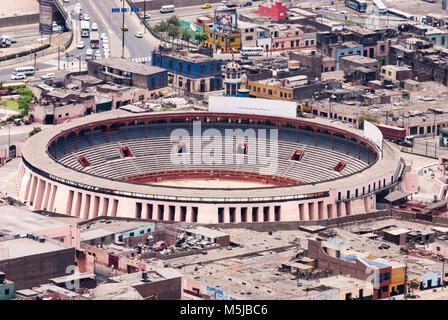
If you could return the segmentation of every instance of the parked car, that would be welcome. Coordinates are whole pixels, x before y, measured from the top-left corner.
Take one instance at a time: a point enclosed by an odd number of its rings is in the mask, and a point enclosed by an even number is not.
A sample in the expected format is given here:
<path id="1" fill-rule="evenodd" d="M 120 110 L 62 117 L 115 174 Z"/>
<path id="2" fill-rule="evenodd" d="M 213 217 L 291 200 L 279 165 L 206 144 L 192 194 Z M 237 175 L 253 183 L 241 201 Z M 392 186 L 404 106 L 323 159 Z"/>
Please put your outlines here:
<path id="1" fill-rule="evenodd" d="M 150 247 L 155 251 L 160 251 L 165 249 L 169 246 L 168 245 L 165 241 L 159 241 L 157 242 L 153 245 Z"/>
<path id="2" fill-rule="evenodd" d="M 139 38 L 143 38 L 143 33 L 141 32 L 136 32 L 135 35 L 135 37 Z"/>
<path id="3" fill-rule="evenodd" d="M 83 49 L 85 46 L 85 42 L 84 41 L 80 41 L 77 46 L 78 49 Z"/>
<path id="4" fill-rule="evenodd" d="M 50 72 L 52 73 L 47 73 L 41 76 L 42 79 L 44 80 L 48 80 L 55 79 L 55 73 Z"/>

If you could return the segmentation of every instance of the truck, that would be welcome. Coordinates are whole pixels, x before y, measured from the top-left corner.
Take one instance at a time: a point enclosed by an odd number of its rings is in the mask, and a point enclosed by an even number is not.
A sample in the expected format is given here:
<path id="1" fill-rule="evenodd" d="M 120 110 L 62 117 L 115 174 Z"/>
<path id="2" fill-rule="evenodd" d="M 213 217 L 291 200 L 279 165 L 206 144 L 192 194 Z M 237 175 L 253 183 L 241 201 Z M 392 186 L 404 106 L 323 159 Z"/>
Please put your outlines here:
<path id="1" fill-rule="evenodd" d="M 393 126 L 382 124 L 375 124 L 379 130 L 380 130 L 383 135 L 383 137 L 392 141 L 400 145 L 408 147 L 412 147 L 414 143 L 414 136 L 407 136 L 406 133 L 406 128 L 404 128 Z"/>
<path id="2" fill-rule="evenodd" d="M 82 21 L 81 24 L 81 37 L 90 37 L 90 26 L 89 21 Z"/>

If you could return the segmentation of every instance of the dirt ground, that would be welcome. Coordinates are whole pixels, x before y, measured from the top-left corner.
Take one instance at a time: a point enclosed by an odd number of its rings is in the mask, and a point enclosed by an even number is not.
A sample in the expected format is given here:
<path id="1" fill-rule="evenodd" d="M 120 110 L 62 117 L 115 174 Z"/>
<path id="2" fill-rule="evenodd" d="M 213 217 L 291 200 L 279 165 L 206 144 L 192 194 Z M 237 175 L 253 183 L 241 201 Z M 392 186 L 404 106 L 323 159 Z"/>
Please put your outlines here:
<path id="1" fill-rule="evenodd" d="M 19 9 L 38 9 L 39 5 L 38 0 L 2 0 L 1 2 L 1 6 L 0 11 L 12 10 Z"/>

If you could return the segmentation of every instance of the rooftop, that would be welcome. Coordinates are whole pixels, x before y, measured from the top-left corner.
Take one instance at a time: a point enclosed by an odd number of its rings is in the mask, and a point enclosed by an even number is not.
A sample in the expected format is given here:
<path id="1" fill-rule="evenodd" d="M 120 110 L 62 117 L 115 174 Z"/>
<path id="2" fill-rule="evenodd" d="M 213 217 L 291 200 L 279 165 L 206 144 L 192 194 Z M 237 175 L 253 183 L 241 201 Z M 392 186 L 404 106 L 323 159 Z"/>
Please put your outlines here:
<path id="1" fill-rule="evenodd" d="M 0 242 L 0 253 L 5 249 L 6 254 L 0 255 L 0 260 L 6 260 L 36 255 L 59 251 L 62 250 L 66 250 L 68 246 L 63 246 L 55 243 L 55 242 L 46 241 L 42 243 L 38 241 L 27 238 L 19 238 Z"/>
<path id="2" fill-rule="evenodd" d="M 132 61 L 120 58 L 114 57 L 108 57 L 110 58 L 97 59 L 93 60 L 89 60 L 89 63 L 92 63 L 102 65 L 120 70 L 143 75 L 149 75 L 159 73 L 166 71 L 166 70 L 155 66 L 151 66 Z"/>
<path id="3" fill-rule="evenodd" d="M 374 63 L 378 63 L 378 60 L 371 58 L 359 55 L 350 55 L 348 56 L 342 56 L 341 59 L 362 64 Z"/>
<path id="4" fill-rule="evenodd" d="M 172 268 L 159 268 L 156 270 L 146 270 L 145 272 L 147 275 L 147 279 L 150 282 L 156 282 L 174 278 L 177 278 L 182 276 L 178 271 Z M 144 283 L 142 280 L 143 279 L 142 274 L 144 272 L 137 272 L 129 274 L 123 274 L 123 275 L 110 278 L 110 280 L 128 285 L 133 287 L 137 285 L 140 285 Z"/>
<path id="5" fill-rule="evenodd" d="M 213 58 L 210 57 L 202 54 L 197 53 L 189 52 L 185 50 L 164 50 L 162 54 L 166 56 L 185 61 L 192 63 L 203 63 L 213 61 Z M 136 63 L 140 66 L 142 65 L 138 63 Z M 161 50 L 157 52 L 161 53 Z"/>
<path id="6" fill-rule="evenodd" d="M 391 229 L 385 229 L 384 232 L 394 235 L 399 235 L 408 233 L 412 230 L 410 230 L 406 228 L 393 228 Z"/>
<path id="7" fill-rule="evenodd" d="M 341 290 L 344 290 L 349 289 L 354 287 L 363 286 L 373 288 L 373 284 L 370 282 L 365 281 L 354 278 L 353 278 L 340 275 L 336 276 L 319 279 L 319 283 L 323 285 Z"/>
<path id="8" fill-rule="evenodd" d="M 196 226 L 196 227 L 185 229 L 183 229 L 187 232 L 193 233 L 196 234 L 201 235 L 208 238 L 214 238 L 226 236 L 229 234 L 220 231 L 208 228 L 201 226 Z"/>
<path id="9" fill-rule="evenodd" d="M 0 206 L 0 234 L 11 235 L 30 233 L 60 227 L 68 226 L 68 224 L 55 219 L 9 205 Z"/>

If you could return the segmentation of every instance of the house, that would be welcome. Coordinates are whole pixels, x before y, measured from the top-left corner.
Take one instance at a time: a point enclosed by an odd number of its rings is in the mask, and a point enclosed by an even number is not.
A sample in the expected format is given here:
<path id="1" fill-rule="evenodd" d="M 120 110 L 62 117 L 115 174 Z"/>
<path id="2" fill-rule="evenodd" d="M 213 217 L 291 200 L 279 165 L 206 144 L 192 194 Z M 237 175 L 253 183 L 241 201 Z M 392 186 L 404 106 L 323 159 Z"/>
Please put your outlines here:
<path id="1" fill-rule="evenodd" d="M 122 58 L 111 57 L 109 58 L 88 60 L 88 64 L 87 67 L 89 75 L 117 84 L 146 89 L 153 91 L 162 90 L 168 86 L 168 75 L 166 70 L 153 65 L 151 66 L 127 60 Z"/>
<path id="2" fill-rule="evenodd" d="M 153 66 L 158 66 L 167 70 L 170 74 L 170 82 L 174 88 L 183 90 L 189 92 L 207 92 L 211 91 L 222 90 L 223 86 L 222 64 L 222 60 L 215 60 L 211 57 L 193 52 L 174 50 L 159 49 L 152 52 L 152 62 Z"/>
<path id="3" fill-rule="evenodd" d="M 270 18 L 275 21 L 282 21 L 286 20 L 286 6 L 279 0 L 275 0 L 271 2 L 270 1 L 259 5 L 259 7 L 257 11 L 255 11 L 255 14 Z"/>

